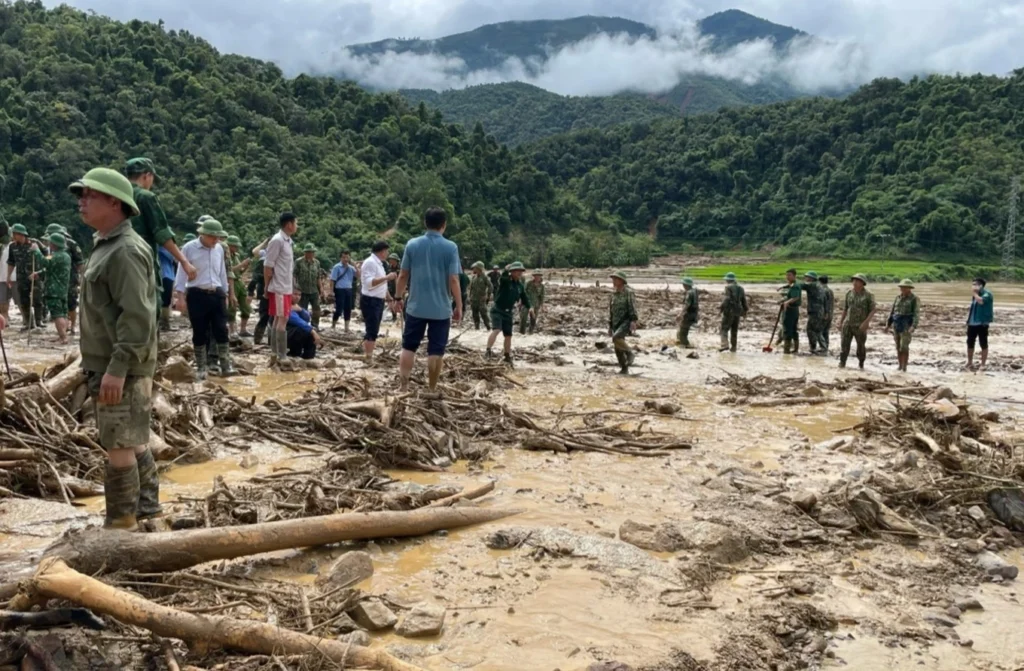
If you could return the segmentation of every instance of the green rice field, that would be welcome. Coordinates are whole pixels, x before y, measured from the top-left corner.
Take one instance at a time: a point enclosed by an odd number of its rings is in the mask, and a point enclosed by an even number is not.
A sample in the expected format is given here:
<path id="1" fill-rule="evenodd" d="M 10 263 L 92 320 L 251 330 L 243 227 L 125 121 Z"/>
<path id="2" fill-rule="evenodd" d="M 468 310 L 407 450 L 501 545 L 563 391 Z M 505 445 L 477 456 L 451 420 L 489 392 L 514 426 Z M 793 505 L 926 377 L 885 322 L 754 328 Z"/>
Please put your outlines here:
<path id="1" fill-rule="evenodd" d="M 908 278 L 916 282 L 966 280 L 980 275 L 989 278 L 998 276 L 999 266 L 988 265 L 948 264 L 911 260 L 886 260 L 883 264 L 880 260 L 808 259 L 751 263 L 738 258 L 735 264 L 724 263 L 699 267 L 685 268 L 683 274 L 699 280 L 720 280 L 728 272 L 734 272 L 741 283 L 769 283 L 783 281 L 787 269 L 795 267 L 800 275 L 807 271 L 829 275 L 831 281 L 844 282 L 857 273 L 862 273 L 872 282 L 888 282 Z M 1021 275 L 1019 267 L 1016 274 Z"/>

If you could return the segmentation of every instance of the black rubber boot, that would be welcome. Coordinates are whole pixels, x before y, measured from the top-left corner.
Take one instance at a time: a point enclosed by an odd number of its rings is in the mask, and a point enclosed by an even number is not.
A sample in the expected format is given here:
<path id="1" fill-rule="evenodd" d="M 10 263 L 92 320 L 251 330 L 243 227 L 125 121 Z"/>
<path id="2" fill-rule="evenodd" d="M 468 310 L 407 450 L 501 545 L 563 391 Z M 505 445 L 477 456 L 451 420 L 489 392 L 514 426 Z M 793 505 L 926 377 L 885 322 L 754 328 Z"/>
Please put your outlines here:
<path id="1" fill-rule="evenodd" d="M 140 487 L 138 465 L 134 464 L 127 468 L 116 468 L 108 463 L 106 467 L 104 490 L 106 509 L 104 527 L 110 529 L 117 529 L 129 531 L 135 531 L 138 527 L 136 516 L 136 510 L 139 499 Z"/>
<path id="2" fill-rule="evenodd" d="M 136 455 L 139 481 L 139 494 L 136 515 L 137 520 L 143 520 L 159 516 L 163 511 L 159 501 L 159 473 L 152 453 L 148 448 L 143 454 Z"/>
<path id="3" fill-rule="evenodd" d="M 229 344 L 218 344 L 217 347 L 218 354 L 219 372 L 222 377 L 229 377 L 235 375 L 236 371 L 232 364 L 229 348 Z"/>
<path id="4" fill-rule="evenodd" d="M 258 324 L 255 328 L 253 339 L 254 339 L 254 344 L 258 345 L 262 344 L 266 331 L 267 327 Z"/>
<path id="5" fill-rule="evenodd" d="M 204 346 L 194 348 L 195 361 L 196 367 L 196 376 L 198 381 L 203 381 L 207 379 L 208 371 L 208 365 L 207 350 L 205 346 Z"/>

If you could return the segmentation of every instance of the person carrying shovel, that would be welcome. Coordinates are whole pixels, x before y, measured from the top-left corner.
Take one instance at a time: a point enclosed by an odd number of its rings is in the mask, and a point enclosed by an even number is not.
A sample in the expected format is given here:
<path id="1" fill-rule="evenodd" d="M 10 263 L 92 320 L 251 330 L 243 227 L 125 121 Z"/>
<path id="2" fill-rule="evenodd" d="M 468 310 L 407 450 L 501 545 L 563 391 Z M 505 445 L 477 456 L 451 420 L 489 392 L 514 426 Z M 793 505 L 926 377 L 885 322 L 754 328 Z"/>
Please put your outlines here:
<path id="1" fill-rule="evenodd" d="M 727 351 L 736 352 L 739 324 L 741 318 L 747 316 L 748 306 L 744 288 L 738 284 L 736 276 L 732 271 L 724 275 L 725 288 L 722 302 L 720 306 L 720 311 L 722 319 L 720 332 L 721 340 L 719 351 Z"/>

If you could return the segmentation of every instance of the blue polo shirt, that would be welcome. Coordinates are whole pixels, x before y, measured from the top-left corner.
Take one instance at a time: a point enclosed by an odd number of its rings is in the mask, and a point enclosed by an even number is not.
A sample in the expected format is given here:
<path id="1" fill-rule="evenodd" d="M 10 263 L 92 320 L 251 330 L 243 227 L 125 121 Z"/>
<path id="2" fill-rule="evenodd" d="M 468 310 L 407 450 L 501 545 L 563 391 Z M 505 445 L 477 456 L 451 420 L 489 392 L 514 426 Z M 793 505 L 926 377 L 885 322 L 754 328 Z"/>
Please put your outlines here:
<path id="1" fill-rule="evenodd" d="M 446 239 L 437 231 L 427 231 L 425 235 L 410 240 L 405 247 L 400 268 L 409 273 L 409 295 L 406 305 L 406 314 L 420 319 L 435 320 L 451 319 L 452 314 L 452 298 L 449 288 L 449 278 L 461 274 L 461 264 L 456 244 Z"/>
<path id="2" fill-rule="evenodd" d="M 334 283 L 334 287 L 338 289 L 352 289 L 355 276 L 355 269 L 352 265 L 339 262 L 332 269 L 330 278 Z"/>

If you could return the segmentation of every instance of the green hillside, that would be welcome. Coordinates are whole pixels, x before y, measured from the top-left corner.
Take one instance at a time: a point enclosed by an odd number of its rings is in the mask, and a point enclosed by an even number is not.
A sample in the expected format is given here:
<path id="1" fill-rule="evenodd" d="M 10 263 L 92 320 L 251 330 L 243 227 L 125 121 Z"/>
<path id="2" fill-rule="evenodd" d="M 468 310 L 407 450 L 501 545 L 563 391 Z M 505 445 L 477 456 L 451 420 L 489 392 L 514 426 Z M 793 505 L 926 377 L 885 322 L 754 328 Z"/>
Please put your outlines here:
<path id="1" fill-rule="evenodd" d="M 762 39 L 772 39 L 777 49 L 783 49 L 789 45 L 792 40 L 798 37 L 808 37 L 807 33 L 788 26 L 773 23 L 739 10 L 731 9 L 711 15 L 698 22 L 698 28 L 703 35 L 713 36 L 713 49 L 719 51 L 728 49 L 744 42 Z"/>

